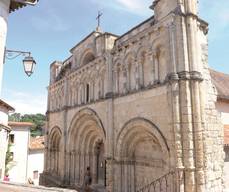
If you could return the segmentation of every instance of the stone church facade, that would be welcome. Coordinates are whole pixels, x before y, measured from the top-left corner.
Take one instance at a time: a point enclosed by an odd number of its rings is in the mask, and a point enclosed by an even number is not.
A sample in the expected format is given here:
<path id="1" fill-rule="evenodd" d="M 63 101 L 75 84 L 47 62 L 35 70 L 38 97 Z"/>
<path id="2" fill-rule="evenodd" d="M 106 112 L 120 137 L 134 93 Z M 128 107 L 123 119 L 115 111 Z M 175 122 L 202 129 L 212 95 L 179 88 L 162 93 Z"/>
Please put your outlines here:
<path id="1" fill-rule="evenodd" d="M 219 192 L 223 190 L 223 183 L 222 179 L 224 158 L 223 145 L 223 129 L 220 122 L 220 118 L 215 108 L 216 92 L 211 80 L 208 64 L 208 49 L 207 40 L 208 24 L 197 16 L 197 0 L 155 0 L 151 7 L 155 11 L 153 16 L 121 36 L 108 33 L 104 33 L 99 30 L 93 32 L 71 49 L 71 57 L 63 62 L 54 61 L 50 67 L 50 84 L 48 88 L 48 101 L 45 164 L 44 172 L 41 177 L 41 183 L 45 185 L 77 186 L 82 184 L 87 166 L 91 168 L 93 184 L 104 186 L 110 192 L 126 192 L 143 191 L 155 185 L 158 191 L 211 192 Z"/>

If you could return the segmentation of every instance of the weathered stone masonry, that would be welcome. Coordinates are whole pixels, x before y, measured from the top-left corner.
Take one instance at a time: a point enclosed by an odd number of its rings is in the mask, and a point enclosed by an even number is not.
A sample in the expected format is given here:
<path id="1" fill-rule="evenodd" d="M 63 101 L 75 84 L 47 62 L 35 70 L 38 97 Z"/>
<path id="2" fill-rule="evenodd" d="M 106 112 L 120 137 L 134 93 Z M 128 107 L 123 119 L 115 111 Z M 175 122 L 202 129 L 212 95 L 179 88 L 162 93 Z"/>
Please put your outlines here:
<path id="1" fill-rule="evenodd" d="M 222 180 L 223 158 L 223 132 L 218 115 L 215 109 L 216 93 L 210 78 L 207 59 L 207 36 L 208 24 L 199 18 L 197 14 L 197 0 L 158 0 L 153 2 L 154 16 L 139 25 L 120 37 L 112 34 L 96 31 L 92 33 L 71 49 L 72 56 L 63 62 L 54 62 L 51 67 L 48 101 L 46 147 L 46 153 L 45 170 L 42 176 L 42 182 L 46 184 L 74 186 L 82 183 L 86 167 L 90 166 L 92 170 L 93 183 L 106 186 L 108 191 L 123 192 L 131 192 L 136 191 L 160 177 L 172 171 L 176 171 L 183 174 L 176 178 L 178 185 L 175 191 L 196 192 L 219 192 L 223 190 Z"/>

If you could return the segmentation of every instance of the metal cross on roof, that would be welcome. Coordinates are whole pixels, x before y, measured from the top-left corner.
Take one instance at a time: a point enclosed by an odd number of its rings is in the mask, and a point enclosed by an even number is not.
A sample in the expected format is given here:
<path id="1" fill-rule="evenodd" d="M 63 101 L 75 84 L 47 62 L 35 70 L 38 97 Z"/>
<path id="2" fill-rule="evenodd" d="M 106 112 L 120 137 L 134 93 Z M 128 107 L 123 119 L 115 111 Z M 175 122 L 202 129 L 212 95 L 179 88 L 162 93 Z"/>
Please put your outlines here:
<path id="1" fill-rule="evenodd" d="M 102 12 L 98 11 L 98 15 L 96 19 L 98 20 L 98 26 L 97 26 L 99 29 L 100 25 L 100 20 L 103 14 Z"/>

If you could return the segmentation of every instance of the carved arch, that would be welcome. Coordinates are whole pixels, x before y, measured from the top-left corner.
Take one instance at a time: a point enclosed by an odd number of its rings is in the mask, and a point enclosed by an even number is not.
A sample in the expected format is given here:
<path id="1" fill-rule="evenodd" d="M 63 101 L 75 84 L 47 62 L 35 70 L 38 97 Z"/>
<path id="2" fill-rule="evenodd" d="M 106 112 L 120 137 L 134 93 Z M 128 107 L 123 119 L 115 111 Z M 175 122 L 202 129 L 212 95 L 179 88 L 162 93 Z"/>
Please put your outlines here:
<path id="1" fill-rule="evenodd" d="M 85 50 L 81 57 L 80 62 L 80 66 L 86 65 L 86 64 L 91 62 L 95 59 L 95 55 L 93 50 L 90 48 L 89 48 Z"/>
<path id="2" fill-rule="evenodd" d="M 116 154 L 119 158 L 123 157 L 124 153 L 123 148 L 127 147 L 126 142 L 129 142 L 125 139 L 131 138 L 131 134 L 133 137 L 134 135 L 138 137 L 138 132 L 140 135 L 144 134 L 148 134 L 148 136 L 152 136 L 156 138 L 158 141 L 160 145 L 163 152 L 164 153 L 168 155 L 170 150 L 166 140 L 164 136 L 160 130 L 155 124 L 148 120 L 143 118 L 134 118 L 125 123 L 118 135 L 117 138 L 117 143 Z"/>
<path id="3" fill-rule="evenodd" d="M 101 138 L 105 140 L 106 136 L 105 130 L 101 119 L 99 117 L 97 113 L 93 110 L 89 108 L 84 108 L 76 113 L 74 117 L 73 117 L 68 130 L 69 139 L 68 142 L 68 146 L 76 146 L 71 142 L 77 141 L 79 144 L 82 139 L 83 138 L 79 136 L 83 133 L 87 133 L 83 131 L 90 131 L 87 129 L 84 130 L 84 127 L 87 127 L 93 124 L 89 124 L 91 123 L 95 123 L 92 125 L 96 125 L 96 127 L 91 127 L 96 129 L 101 137 Z M 82 145 L 81 143 L 80 145 Z M 78 138 L 75 138 L 76 137 Z"/>
<path id="4" fill-rule="evenodd" d="M 113 87 L 113 91 L 117 94 L 121 93 L 121 91 L 123 88 L 123 76 L 122 67 L 123 63 L 121 59 L 117 58 L 119 59 L 117 59 L 114 61 L 113 70 L 113 83 L 114 81 Z"/>
<path id="5" fill-rule="evenodd" d="M 141 87 L 145 87 L 151 84 L 152 82 L 152 78 L 154 74 L 153 73 L 154 64 L 153 63 L 153 59 L 151 60 L 148 54 L 149 54 L 149 48 L 144 46 L 139 48 L 137 53 L 138 67 L 139 83 Z M 153 57 L 152 55 L 151 57 Z"/>
<path id="6" fill-rule="evenodd" d="M 167 142 L 165 138 L 158 127 L 150 121 L 146 119 L 142 118 L 134 118 L 127 122 L 122 128 L 117 137 L 115 155 L 117 163 L 116 168 L 115 178 L 115 182 L 120 183 L 117 191 L 136 191 L 136 188 L 146 182 L 149 183 L 159 178 L 166 173 L 169 168 L 169 148 Z M 145 181 L 145 178 L 150 178 L 150 181 Z"/>
<path id="7" fill-rule="evenodd" d="M 92 177 L 93 183 L 98 183 L 100 174 L 99 169 L 101 168 L 97 165 L 102 162 L 104 163 L 104 155 L 102 159 L 99 159 L 98 154 L 101 154 L 98 151 L 98 145 L 102 143 L 104 147 L 106 137 L 106 133 L 102 122 L 97 113 L 93 110 L 89 108 L 84 108 L 76 113 L 71 122 L 68 131 L 68 144 L 69 148 L 68 149 L 72 156 L 69 160 L 69 171 L 72 178 L 78 182 L 82 183 L 84 180 L 85 171 L 87 166 L 91 167 Z M 76 179 L 75 174 L 80 174 Z M 71 169 L 72 165 L 74 165 L 75 169 Z"/>
<path id="8" fill-rule="evenodd" d="M 126 54 L 124 62 L 127 69 L 127 89 L 130 90 L 134 90 L 136 87 L 136 53 L 132 51 L 133 52 L 130 52 Z"/>
<path id="9" fill-rule="evenodd" d="M 52 128 L 49 134 L 49 139 L 48 146 L 49 148 L 53 146 L 56 146 L 57 143 L 58 145 L 57 141 L 60 141 L 62 134 L 62 133 L 61 129 L 57 126 L 56 126 Z"/>
<path id="10" fill-rule="evenodd" d="M 62 133 L 60 128 L 56 126 L 52 128 L 50 133 L 49 136 L 48 148 L 49 156 L 48 160 L 49 168 L 52 172 L 53 174 L 58 175 L 60 174 L 60 168 L 59 170 L 60 164 L 59 166 L 60 160 L 60 151 L 61 143 Z"/>

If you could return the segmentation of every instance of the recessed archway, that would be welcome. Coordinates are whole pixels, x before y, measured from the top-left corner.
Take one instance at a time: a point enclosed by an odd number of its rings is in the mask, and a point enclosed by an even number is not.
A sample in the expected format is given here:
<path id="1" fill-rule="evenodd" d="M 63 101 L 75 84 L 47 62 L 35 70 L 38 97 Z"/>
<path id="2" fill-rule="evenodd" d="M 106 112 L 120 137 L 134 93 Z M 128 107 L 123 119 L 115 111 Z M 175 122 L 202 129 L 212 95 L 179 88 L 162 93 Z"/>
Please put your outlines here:
<path id="1" fill-rule="evenodd" d="M 117 159 L 117 163 L 116 167 L 117 173 L 115 173 L 115 182 L 118 183 L 116 187 L 116 191 L 125 191 L 129 192 L 134 191 L 162 176 L 167 171 L 169 163 L 169 149 L 166 141 L 164 137 L 160 131 L 151 121 L 141 118 L 136 118 L 129 121 L 124 125 L 118 136 L 117 141 L 116 155 Z"/>
<path id="2" fill-rule="evenodd" d="M 105 170 L 104 157 L 105 149 L 104 145 L 105 141 L 105 133 L 102 122 L 96 113 L 96 112 L 91 109 L 87 108 L 78 112 L 74 117 L 70 125 L 68 133 L 69 138 L 68 143 L 70 155 L 69 162 L 69 177 L 70 181 L 75 181 L 82 184 L 84 179 L 84 175 L 85 171 L 88 166 L 91 168 L 92 178 L 92 182 L 95 183 L 103 184 L 105 183 L 103 174 L 103 170 Z M 74 166 L 74 169 L 70 168 Z"/>
<path id="3" fill-rule="evenodd" d="M 87 51 L 83 56 L 81 62 L 81 66 L 83 65 L 87 65 L 86 64 L 91 62 L 95 59 L 95 55 L 90 51 Z"/>
<path id="4" fill-rule="evenodd" d="M 59 127 L 53 127 L 51 131 L 49 137 L 48 149 L 49 151 L 49 168 L 55 176 L 56 175 L 60 175 L 60 171 L 59 167 L 60 161 L 60 149 L 62 133 Z"/>

